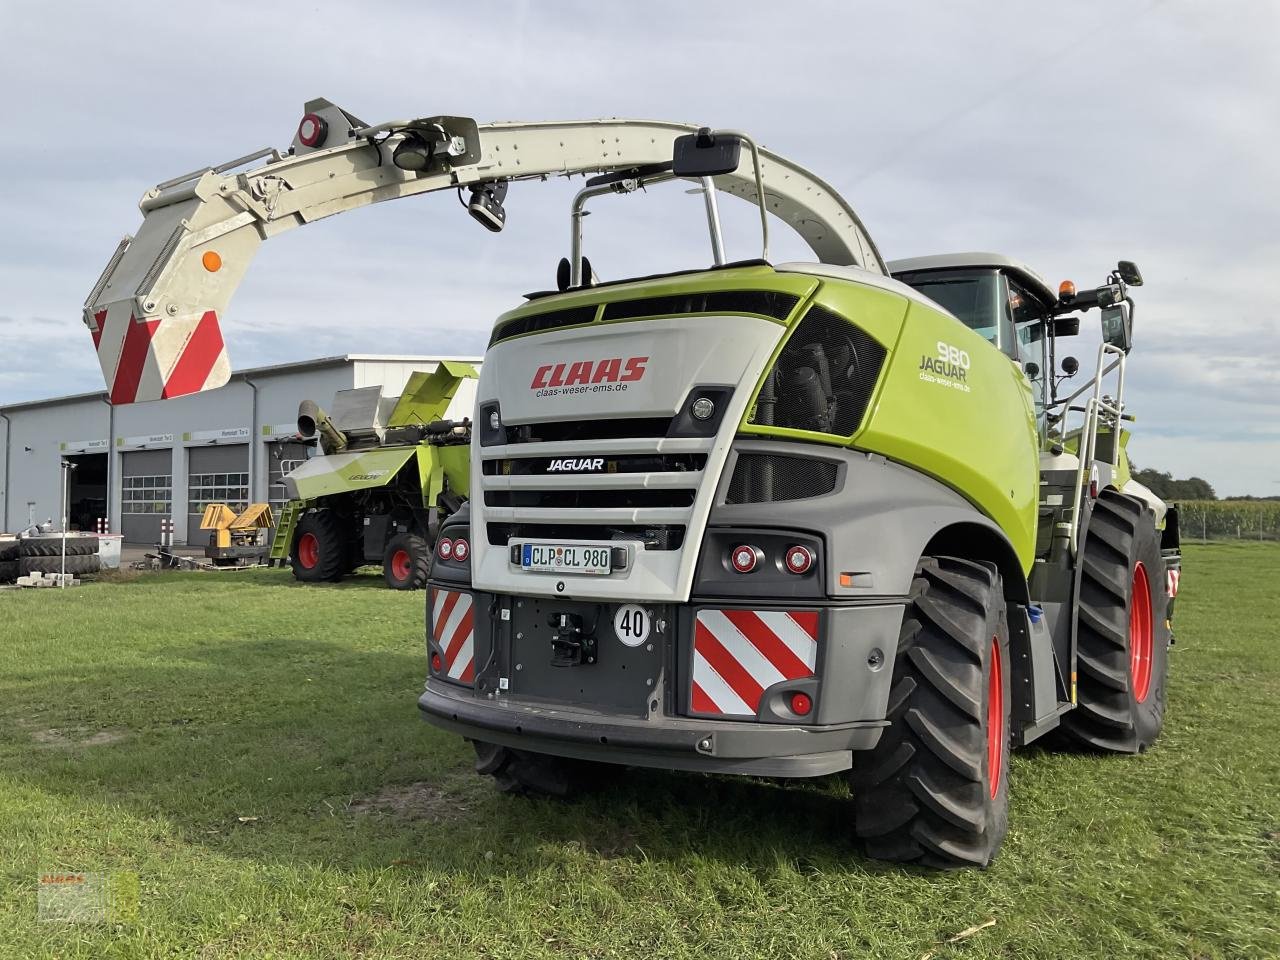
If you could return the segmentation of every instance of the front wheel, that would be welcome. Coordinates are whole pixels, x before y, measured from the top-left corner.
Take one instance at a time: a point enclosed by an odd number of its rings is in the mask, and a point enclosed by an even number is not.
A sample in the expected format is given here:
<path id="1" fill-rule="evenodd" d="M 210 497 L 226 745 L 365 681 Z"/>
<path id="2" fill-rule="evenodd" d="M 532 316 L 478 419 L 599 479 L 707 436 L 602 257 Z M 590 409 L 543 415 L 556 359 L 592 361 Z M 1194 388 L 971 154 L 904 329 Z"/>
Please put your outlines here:
<path id="1" fill-rule="evenodd" d="M 984 867 L 994 858 L 1007 831 L 1011 691 L 1008 625 L 1000 575 L 994 566 L 953 558 L 924 558 L 918 566 L 900 631 L 887 715 L 890 724 L 873 750 L 855 754 L 853 778 L 857 834 L 864 839 L 868 854 L 874 858 L 949 868 L 971 866 Z"/>
<path id="2" fill-rule="evenodd" d="M 1061 729 L 1075 742 L 1097 752 L 1139 753 L 1152 745 L 1162 729 L 1165 707 L 1165 685 L 1170 637 L 1165 567 L 1154 517 L 1143 501 L 1113 490 L 1104 490 L 1096 501 L 1086 529 L 1081 552 L 1081 580 L 1077 614 L 1077 674 L 1076 708 L 1063 716 Z"/>
<path id="3" fill-rule="evenodd" d="M 305 582 L 339 581 L 346 572 L 348 551 L 344 532 L 337 516 L 326 508 L 305 514 L 298 522 L 291 559 L 293 574 L 297 580 Z"/>

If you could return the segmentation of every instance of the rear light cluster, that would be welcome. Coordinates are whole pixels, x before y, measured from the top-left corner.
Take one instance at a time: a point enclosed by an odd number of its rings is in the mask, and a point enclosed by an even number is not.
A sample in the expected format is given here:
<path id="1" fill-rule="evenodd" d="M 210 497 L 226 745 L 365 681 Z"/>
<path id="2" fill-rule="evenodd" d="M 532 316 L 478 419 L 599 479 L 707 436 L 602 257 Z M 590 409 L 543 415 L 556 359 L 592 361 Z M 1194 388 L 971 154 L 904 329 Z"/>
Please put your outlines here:
<path id="1" fill-rule="evenodd" d="M 804 575 L 812 569 L 816 560 L 815 552 L 808 547 L 800 544 L 792 544 L 786 548 L 781 557 L 782 567 L 791 574 Z M 765 552 L 758 547 L 748 544 L 741 544 L 732 548 L 728 557 L 733 570 L 740 574 L 749 574 L 756 570 L 765 559 Z"/>
<path id="2" fill-rule="evenodd" d="M 470 549 L 469 543 L 465 538 L 459 537 L 455 539 L 441 537 L 436 543 L 436 554 L 439 559 L 446 560 L 452 560 L 463 564 L 469 559 Z"/>

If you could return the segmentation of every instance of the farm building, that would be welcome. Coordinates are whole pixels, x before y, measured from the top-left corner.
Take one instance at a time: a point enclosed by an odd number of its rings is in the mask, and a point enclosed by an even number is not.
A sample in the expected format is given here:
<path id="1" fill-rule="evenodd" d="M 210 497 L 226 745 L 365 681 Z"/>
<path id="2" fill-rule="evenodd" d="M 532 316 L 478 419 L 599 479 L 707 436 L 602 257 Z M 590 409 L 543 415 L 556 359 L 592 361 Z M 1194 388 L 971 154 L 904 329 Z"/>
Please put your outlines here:
<path id="1" fill-rule="evenodd" d="M 64 458 L 77 468 L 70 472 L 68 528 L 94 530 L 101 517 L 127 542 L 155 543 L 164 519 L 173 520 L 174 543 L 203 543 L 208 536 L 198 528 L 205 503 L 218 500 L 236 507 L 268 500 L 276 510 L 286 500 L 280 478 L 315 448 L 295 440 L 298 402 L 311 398 L 327 409 L 338 390 L 381 385 L 386 396 L 398 396 L 412 372 L 435 370 L 439 357 L 347 355 L 248 369 L 234 373 L 226 386 L 209 392 L 155 402 L 112 407 L 102 391 L 0 406 L 0 440 L 3 462 L 0 477 L 0 531 L 15 531 L 52 518 L 56 526 L 60 519 L 60 463 Z M 449 410 L 450 417 L 472 416 L 474 381 L 463 383 Z"/>

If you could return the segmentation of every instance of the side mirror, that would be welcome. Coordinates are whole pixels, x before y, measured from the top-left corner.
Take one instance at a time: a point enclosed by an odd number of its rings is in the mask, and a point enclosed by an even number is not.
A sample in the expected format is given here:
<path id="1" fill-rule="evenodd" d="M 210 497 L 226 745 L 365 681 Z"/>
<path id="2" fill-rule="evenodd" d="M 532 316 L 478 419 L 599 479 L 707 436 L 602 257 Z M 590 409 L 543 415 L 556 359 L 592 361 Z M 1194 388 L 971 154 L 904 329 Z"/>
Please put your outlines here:
<path id="1" fill-rule="evenodd" d="M 1026 362 L 1023 366 L 1025 373 L 1029 380 L 1034 381 L 1038 379 L 1040 373 L 1040 369 L 1038 364 L 1034 362 Z"/>
<path id="2" fill-rule="evenodd" d="M 1104 342 L 1118 348 L 1126 354 L 1132 349 L 1132 311 L 1129 301 L 1122 301 L 1116 304 L 1103 308 L 1101 314 L 1102 335 Z"/>
<path id="3" fill-rule="evenodd" d="M 1073 356 L 1067 356 L 1062 359 L 1061 366 L 1063 373 L 1068 377 L 1073 377 L 1079 371 L 1079 361 Z"/>
<path id="4" fill-rule="evenodd" d="M 1119 261 L 1116 272 L 1125 283 L 1132 286 L 1143 286 L 1143 280 L 1141 273 L 1135 263 L 1131 261 Z"/>
<path id="5" fill-rule="evenodd" d="M 689 134 L 676 138 L 673 145 L 673 171 L 677 177 L 697 178 L 727 174 L 736 171 L 740 162 L 742 143 L 740 138 L 715 133 L 708 128 L 703 128 L 695 134 Z"/>

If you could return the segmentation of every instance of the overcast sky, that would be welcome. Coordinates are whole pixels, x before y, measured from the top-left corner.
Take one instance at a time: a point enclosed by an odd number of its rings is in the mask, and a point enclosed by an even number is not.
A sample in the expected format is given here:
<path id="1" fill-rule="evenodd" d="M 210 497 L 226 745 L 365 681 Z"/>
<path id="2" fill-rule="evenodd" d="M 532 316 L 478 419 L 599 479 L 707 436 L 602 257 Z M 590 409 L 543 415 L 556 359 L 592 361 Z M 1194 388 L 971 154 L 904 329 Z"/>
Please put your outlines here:
<path id="1" fill-rule="evenodd" d="M 693 3 L 248 3 L 43 3 L 0 0 L 0 88 L 6 96 L 0 148 L 0 403 L 99 389 L 103 383 L 80 307 L 121 235 L 137 229 L 140 194 L 161 180 L 291 139 L 305 100 L 324 95 L 366 121 L 455 113 L 484 120 L 640 116 L 743 128 L 831 182 L 857 210 L 886 258 L 965 250 L 996 250 L 1027 260 L 1052 282 L 1099 283 L 1118 258 L 1136 260 L 1143 272 L 1127 399 L 1139 419 L 1129 450 L 1138 464 L 1205 477 L 1223 494 L 1280 495 L 1280 330 L 1274 296 L 1280 253 L 1280 3 L 1259 2 L 929 3 Z M 493 318 L 527 291 L 553 285 L 556 260 L 567 251 L 569 184 L 513 186 L 504 234 L 491 236 L 468 219 L 450 193 L 385 204 L 291 232 L 263 246 L 224 323 L 235 368 L 341 353 L 479 354 Z M 708 260 L 698 199 L 669 184 L 663 196 L 606 200 L 587 224 L 587 252 L 605 279 Z M 729 199 L 730 258 L 757 255 L 749 208 Z M 774 260 L 802 252 L 794 243 L 777 249 Z"/>

